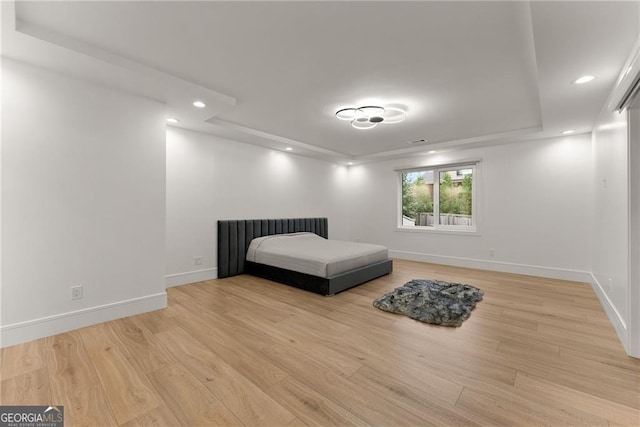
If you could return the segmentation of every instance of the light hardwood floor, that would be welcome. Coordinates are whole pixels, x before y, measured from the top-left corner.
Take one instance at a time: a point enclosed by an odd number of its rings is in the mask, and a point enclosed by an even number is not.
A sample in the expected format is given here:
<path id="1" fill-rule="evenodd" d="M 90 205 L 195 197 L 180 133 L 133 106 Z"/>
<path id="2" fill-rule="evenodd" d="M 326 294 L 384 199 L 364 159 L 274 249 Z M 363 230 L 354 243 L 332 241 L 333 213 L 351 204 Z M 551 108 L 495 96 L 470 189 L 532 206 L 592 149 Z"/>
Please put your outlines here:
<path id="1" fill-rule="evenodd" d="M 240 276 L 168 289 L 169 308 L 114 321 L 3 349 L 0 358 L 1 404 L 64 404 L 66 425 L 244 425 L 248 426 L 357 425 L 640 425 L 640 361 L 627 357 L 594 293 L 586 284 L 396 260 L 390 275 L 332 297 L 324 297 L 249 276 Z M 431 278 L 472 284 L 486 291 L 483 299 L 460 329 L 432 326 L 373 308 L 371 300 L 414 278 Z"/>

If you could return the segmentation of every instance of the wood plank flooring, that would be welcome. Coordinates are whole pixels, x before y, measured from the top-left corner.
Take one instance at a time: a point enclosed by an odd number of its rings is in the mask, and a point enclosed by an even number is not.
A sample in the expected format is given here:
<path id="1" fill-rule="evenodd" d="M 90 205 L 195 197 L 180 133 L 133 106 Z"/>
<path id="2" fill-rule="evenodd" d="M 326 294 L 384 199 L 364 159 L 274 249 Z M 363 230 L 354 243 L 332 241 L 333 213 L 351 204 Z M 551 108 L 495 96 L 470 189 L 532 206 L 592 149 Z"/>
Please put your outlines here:
<path id="1" fill-rule="evenodd" d="M 0 354 L 0 404 L 63 404 L 68 426 L 219 425 L 272 426 L 353 425 L 397 426 L 404 425 L 640 426 L 640 360 L 627 357 L 594 293 L 586 284 L 396 260 L 392 274 L 332 297 L 324 297 L 250 276 L 240 276 L 168 289 L 169 308 L 126 318 L 3 349 Z M 486 291 L 483 299 L 460 329 L 427 325 L 373 308 L 372 300 L 414 278 L 432 278 L 475 285 Z"/>

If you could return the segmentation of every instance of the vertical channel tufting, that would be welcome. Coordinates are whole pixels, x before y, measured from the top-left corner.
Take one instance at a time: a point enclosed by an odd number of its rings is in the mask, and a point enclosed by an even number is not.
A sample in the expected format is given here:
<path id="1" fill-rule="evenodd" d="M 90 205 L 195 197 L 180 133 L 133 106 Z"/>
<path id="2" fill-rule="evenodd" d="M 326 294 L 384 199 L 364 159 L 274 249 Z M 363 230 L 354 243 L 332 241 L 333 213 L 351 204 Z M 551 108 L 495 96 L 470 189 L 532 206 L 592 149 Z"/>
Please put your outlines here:
<path id="1" fill-rule="evenodd" d="M 255 238 L 275 234 L 302 232 L 313 232 L 328 239 L 328 218 L 293 218 L 291 219 L 271 219 L 218 221 L 218 277 L 222 278 L 244 273 L 246 254 L 251 241 Z"/>
<path id="2" fill-rule="evenodd" d="M 229 255 L 229 274 L 234 275 L 238 274 L 238 233 L 237 229 L 238 225 L 238 221 L 230 221 L 229 224 Z"/>
<path id="3" fill-rule="evenodd" d="M 228 244 L 229 238 L 228 227 L 228 223 L 220 221 L 218 223 L 218 277 L 229 277 L 229 251 Z"/>
<path id="4" fill-rule="evenodd" d="M 238 254 L 237 269 L 237 273 L 241 273 L 244 272 L 244 266 L 246 255 L 247 249 L 246 242 L 245 221 L 241 220 L 237 222 L 237 227 L 238 235 L 237 239 L 238 243 Z"/>
<path id="5" fill-rule="evenodd" d="M 246 250 L 248 250 L 251 240 L 253 240 L 254 236 L 254 221 L 250 220 L 246 220 L 244 221 L 245 225 L 245 246 Z"/>
<path id="6" fill-rule="evenodd" d="M 251 220 L 251 221 L 253 224 L 253 237 L 255 238 L 263 236 L 261 227 L 262 223 L 260 220 Z"/>

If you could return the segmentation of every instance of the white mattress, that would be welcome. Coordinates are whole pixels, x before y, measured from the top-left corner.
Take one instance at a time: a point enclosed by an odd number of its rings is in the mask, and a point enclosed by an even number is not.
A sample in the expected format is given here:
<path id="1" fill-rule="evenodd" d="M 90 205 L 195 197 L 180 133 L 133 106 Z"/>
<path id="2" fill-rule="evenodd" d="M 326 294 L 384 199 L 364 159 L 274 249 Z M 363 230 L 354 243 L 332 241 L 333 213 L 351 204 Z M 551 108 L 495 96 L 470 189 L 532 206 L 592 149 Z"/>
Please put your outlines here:
<path id="1" fill-rule="evenodd" d="M 377 245 L 325 239 L 313 233 L 291 233 L 265 236 L 253 239 L 247 253 L 247 261 L 263 264 L 326 278 L 380 261 L 386 260 L 388 256 L 388 251 L 386 247 Z"/>

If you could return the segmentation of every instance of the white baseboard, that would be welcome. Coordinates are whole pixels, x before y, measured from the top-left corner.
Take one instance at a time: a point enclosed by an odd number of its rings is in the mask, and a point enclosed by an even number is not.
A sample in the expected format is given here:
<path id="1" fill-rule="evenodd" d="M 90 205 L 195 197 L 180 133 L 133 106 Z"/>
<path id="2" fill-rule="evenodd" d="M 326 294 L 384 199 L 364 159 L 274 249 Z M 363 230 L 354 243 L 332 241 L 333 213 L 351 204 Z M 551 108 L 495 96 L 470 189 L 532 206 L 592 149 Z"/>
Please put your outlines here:
<path id="1" fill-rule="evenodd" d="M 117 319 L 156 310 L 167 307 L 167 296 L 166 291 L 156 294 L 102 305 L 27 321 L 6 325 L 0 327 L 0 348 L 22 343 L 84 327 Z"/>
<path id="2" fill-rule="evenodd" d="M 626 323 L 607 295 L 604 289 L 595 276 L 591 273 L 591 285 L 606 313 L 624 347 L 628 354 L 631 354 L 628 347 L 628 332 Z"/>
<path id="3" fill-rule="evenodd" d="M 474 268 L 486 270 L 542 277 L 580 282 L 591 283 L 592 279 L 591 273 L 586 271 L 574 270 L 514 263 L 447 256 L 419 253 L 393 250 L 389 250 L 389 257 L 415 261 L 448 265 L 461 267 Z"/>
<path id="4" fill-rule="evenodd" d="M 217 268 L 210 268 L 208 269 L 198 270 L 194 271 L 174 274 L 168 275 L 166 277 L 166 287 L 170 287 L 210 280 L 217 278 Z"/>

